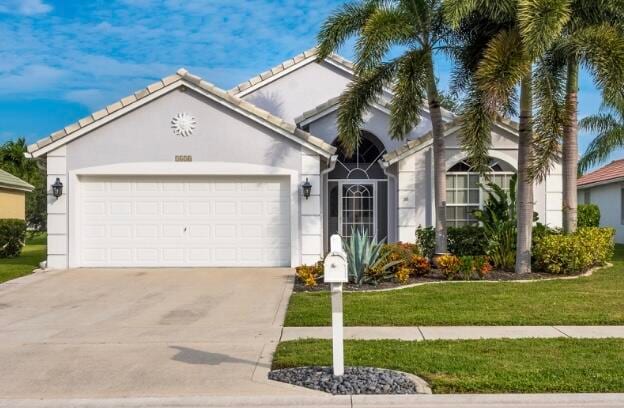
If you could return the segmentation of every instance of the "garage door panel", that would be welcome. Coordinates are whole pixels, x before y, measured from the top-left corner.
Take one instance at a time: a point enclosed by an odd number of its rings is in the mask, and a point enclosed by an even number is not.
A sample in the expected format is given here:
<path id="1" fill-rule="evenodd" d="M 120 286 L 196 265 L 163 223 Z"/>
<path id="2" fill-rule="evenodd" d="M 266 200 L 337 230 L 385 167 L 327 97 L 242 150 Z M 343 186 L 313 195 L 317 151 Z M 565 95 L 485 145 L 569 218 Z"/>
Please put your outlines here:
<path id="1" fill-rule="evenodd" d="M 290 203 L 288 178 L 282 177 L 162 177 L 95 177 L 81 178 L 80 229 L 79 258 L 82 266 L 290 266 Z"/>

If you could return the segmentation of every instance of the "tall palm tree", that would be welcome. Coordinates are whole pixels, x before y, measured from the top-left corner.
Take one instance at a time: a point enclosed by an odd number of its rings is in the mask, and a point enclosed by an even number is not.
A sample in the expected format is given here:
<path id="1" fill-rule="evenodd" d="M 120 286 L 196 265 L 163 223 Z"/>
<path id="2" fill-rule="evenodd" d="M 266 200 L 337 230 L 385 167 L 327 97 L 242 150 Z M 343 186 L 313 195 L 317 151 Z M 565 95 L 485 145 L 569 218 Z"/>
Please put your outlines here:
<path id="1" fill-rule="evenodd" d="M 569 19 L 569 0 L 446 0 L 445 5 L 445 16 L 454 28 L 459 29 L 466 23 L 488 21 L 487 27 L 498 27 L 487 42 L 476 47 L 482 51 L 476 67 L 472 72 L 467 84 L 470 91 L 466 93 L 471 100 L 466 103 L 462 128 L 462 146 L 471 156 L 474 166 L 484 171 L 487 160 L 487 154 L 491 141 L 491 124 L 497 115 L 504 115 L 510 112 L 516 101 L 516 86 L 520 86 L 519 114 L 518 177 L 517 212 L 516 273 L 527 273 L 531 271 L 531 245 L 533 214 L 533 182 L 529 171 L 533 158 L 533 63 L 551 46 Z M 473 30 L 479 30 L 480 26 L 469 27 Z"/>
<path id="2" fill-rule="evenodd" d="M 436 84 L 434 54 L 445 47 L 445 39 L 448 31 L 442 17 L 441 0 L 362 0 L 343 5 L 325 22 L 318 36 L 320 60 L 324 58 L 337 49 L 352 36 L 356 36 L 355 79 L 341 96 L 338 117 L 339 142 L 347 153 L 354 151 L 360 141 L 360 128 L 363 124 L 362 115 L 376 99 L 382 97 L 385 89 L 392 89 L 390 127 L 391 138 L 401 139 L 419 123 L 421 111 L 426 103 L 432 122 L 436 220 L 436 253 L 447 252 L 446 215 L 446 173 L 444 152 L 443 123 L 440 105 L 441 98 Z M 389 58 L 389 52 L 397 46 L 403 51 L 398 57 Z"/>
<path id="3" fill-rule="evenodd" d="M 624 17 L 624 0 L 575 0 L 570 3 L 570 17 L 560 36 L 538 65 L 541 73 L 536 86 L 536 99 L 540 101 L 536 122 L 536 158 L 533 171 L 535 178 L 539 180 L 543 179 L 549 167 L 546 163 L 551 163 L 561 155 L 563 178 L 563 231 L 570 233 L 576 231 L 577 221 L 577 196 L 578 128 L 577 123 L 579 76 L 579 69 L 581 65 L 589 70 L 598 88 L 602 90 L 607 98 L 613 98 L 622 92 L 624 84 L 624 37 L 621 27 Z M 559 142 L 563 146 L 560 152 Z"/>
<path id="4" fill-rule="evenodd" d="M 624 98 L 603 106 L 602 112 L 585 118 L 579 122 L 579 126 L 583 129 L 598 134 L 590 144 L 578 164 L 578 168 L 581 173 L 596 165 L 604 163 L 613 152 L 624 147 Z"/>

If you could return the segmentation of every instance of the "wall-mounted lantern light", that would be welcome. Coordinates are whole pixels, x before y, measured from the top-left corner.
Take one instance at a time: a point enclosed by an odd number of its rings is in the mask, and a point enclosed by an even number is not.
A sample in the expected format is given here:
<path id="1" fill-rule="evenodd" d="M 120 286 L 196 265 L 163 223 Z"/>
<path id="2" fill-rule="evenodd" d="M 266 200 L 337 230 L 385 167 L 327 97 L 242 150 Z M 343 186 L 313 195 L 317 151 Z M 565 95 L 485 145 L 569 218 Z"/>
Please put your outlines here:
<path id="1" fill-rule="evenodd" d="M 62 195 L 63 191 L 63 185 L 59 178 L 56 178 L 56 181 L 51 185 L 52 189 L 52 193 L 55 198 L 59 198 Z"/>
<path id="2" fill-rule="evenodd" d="M 303 192 L 303 196 L 304 196 L 306 200 L 310 197 L 312 186 L 307 177 L 306 180 L 303 184 L 302 186 Z"/>

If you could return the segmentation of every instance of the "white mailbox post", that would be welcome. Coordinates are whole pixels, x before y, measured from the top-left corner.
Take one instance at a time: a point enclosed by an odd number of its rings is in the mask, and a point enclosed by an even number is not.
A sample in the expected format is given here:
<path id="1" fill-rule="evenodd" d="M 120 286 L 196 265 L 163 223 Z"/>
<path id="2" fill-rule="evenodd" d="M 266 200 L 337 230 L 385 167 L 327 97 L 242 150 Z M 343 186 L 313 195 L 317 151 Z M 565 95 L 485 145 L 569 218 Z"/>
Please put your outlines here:
<path id="1" fill-rule="evenodd" d="M 333 372 L 335 376 L 340 376 L 344 375 L 343 325 L 342 286 L 342 284 L 348 282 L 348 270 L 347 257 L 344 251 L 341 237 L 336 234 L 331 236 L 330 243 L 330 252 L 326 257 L 324 263 L 324 281 L 330 283 L 331 291 L 332 317 Z"/>

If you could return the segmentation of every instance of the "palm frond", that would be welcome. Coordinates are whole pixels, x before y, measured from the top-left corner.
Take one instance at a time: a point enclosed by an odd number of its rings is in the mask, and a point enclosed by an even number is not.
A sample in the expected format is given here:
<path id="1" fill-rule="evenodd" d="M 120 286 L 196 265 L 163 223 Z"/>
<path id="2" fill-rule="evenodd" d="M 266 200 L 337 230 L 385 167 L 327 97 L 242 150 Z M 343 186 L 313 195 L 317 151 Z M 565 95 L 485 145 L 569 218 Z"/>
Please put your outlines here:
<path id="1" fill-rule="evenodd" d="M 427 68 L 429 53 L 421 50 L 413 50 L 404 55 L 398 62 L 398 66 L 394 88 L 394 97 L 391 102 L 390 131 L 391 137 L 395 139 L 403 139 L 405 135 L 419 123 L 422 108 L 426 95 L 428 74 Z"/>
<path id="2" fill-rule="evenodd" d="M 488 171 L 489 157 L 489 148 L 491 145 L 491 127 L 495 117 L 495 113 L 491 111 L 485 102 L 483 92 L 473 84 L 469 88 L 466 99 L 461 112 L 461 131 L 460 142 L 462 149 L 467 155 L 474 170 L 481 173 Z"/>
<path id="3" fill-rule="evenodd" d="M 356 34 L 358 34 L 368 18 L 379 6 L 382 0 L 365 0 L 346 3 L 326 19 L 317 35 L 318 51 L 318 58 L 323 59 L 329 56 L 333 52 L 337 50 L 347 39 Z"/>
<path id="4" fill-rule="evenodd" d="M 475 78 L 477 85 L 483 94 L 483 101 L 490 111 L 494 111 L 504 115 L 506 106 L 510 105 L 516 94 L 516 86 L 530 69 L 530 62 L 522 50 L 520 33 L 513 29 L 499 32 L 488 44 L 475 74 Z"/>
<path id="5" fill-rule="evenodd" d="M 356 43 L 356 60 L 355 68 L 358 75 L 363 73 L 382 62 L 384 57 L 392 46 L 402 45 L 406 45 L 413 41 L 416 37 L 414 22 L 410 19 L 410 15 L 402 8 L 394 6 L 383 6 L 377 8 L 374 12 L 370 14 L 363 27 Z"/>
<path id="6" fill-rule="evenodd" d="M 602 89 L 607 98 L 621 98 L 624 91 L 624 33 L 608 23 L 586 27 L 574 33 L 570 41 L 575 50 L 582 65 L 589 69 L 593 74 L 594 80 L 597 86 Z"/>
<path id="7" fill-rule="evenodd" d="M 533 151 L 534 159 L 528 168 L 531 179 L 540 181 L 544 179 L 554 164 L 560 161 L 561 155 L 561 143 L 563 135 L 563 125 L 565 116 L 565 80 L 566 56 L 556 52 L 556 48 L 539 60 L 534 71 L 533 83 L 534 101 L 535 108 Z"/>
<path id="8" fill-rule="evenodd" d="M 386 86 L 390 83 L 398 68 L 398 59 L 382 63 L 362 75 L 355 77 L 354 81 L 347 86 L 347 88 L 340 97 L 338 115 L 337 114 L 338 135 L 341 145 L 347 155 L 352 155 L 360 142 L 360 130 L 363 123 L 362 116 L 375 100 L 382 94 L 384 86 Z"/>
<path id="9" fill-rule="evenodd" d="M 608 159 L 610 154 L 616 149 L 624 147 L 624 124 L 620 124 L 620 126 L 598 134 L 595 139 L 591 142 L 586 151 L 581 158 L 578 165 L 579 172 L 583 173 L 587 170 L 595 165 L 603 163 Z"/>
<path id="10" fill-rule="evenodd" d="M 559 37 L 563 29 L 570 19 L 571 13 L 571 0 L 518 0 L 518 24 L 523 45 L 530 58 L 533 59 L 541 55 L 549 48 L 553 41 Z"/>

